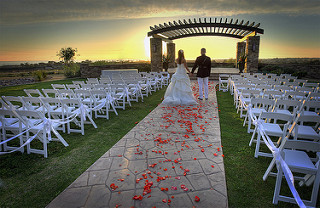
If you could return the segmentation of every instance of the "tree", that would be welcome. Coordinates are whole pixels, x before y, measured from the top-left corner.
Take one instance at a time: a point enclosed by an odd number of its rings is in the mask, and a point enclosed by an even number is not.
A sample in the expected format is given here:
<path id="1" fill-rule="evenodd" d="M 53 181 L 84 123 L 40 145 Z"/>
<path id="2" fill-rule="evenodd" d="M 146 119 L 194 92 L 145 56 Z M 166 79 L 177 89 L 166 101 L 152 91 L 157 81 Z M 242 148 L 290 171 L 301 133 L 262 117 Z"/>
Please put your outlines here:
<path id="1" fill-rule="evenodd" d="M 78 51 L 77 51 L 76 47 L 74 50 L 72 47 L 69 47 L 65 48 L 61 48 L 59 52 L 58 51 L 57 55 L 61 60 L 62 58 L 65 64 L 68 64 L 73 61 L 74 57 Z"/>

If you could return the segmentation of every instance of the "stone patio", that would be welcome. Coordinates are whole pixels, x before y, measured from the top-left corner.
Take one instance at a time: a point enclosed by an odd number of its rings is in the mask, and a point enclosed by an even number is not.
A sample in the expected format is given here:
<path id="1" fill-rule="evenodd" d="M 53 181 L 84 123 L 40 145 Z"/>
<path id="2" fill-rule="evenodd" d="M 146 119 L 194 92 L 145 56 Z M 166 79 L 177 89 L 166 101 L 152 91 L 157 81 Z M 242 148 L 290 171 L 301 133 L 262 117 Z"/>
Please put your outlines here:
<path id="1" fill-rule="evenodd" d="M 173 207 L 201 207 L 206 208 L 213 207 L 217 208 L 228 207 L 227 193 L 223 160 L 223 154 L 221 144 L 217 101 L 213 82 L 210 82 L 210 93 L 208 101 L 200 101 L 198 106 L 186 106 L 168 107 L 160 105 L 141 121 L 116 144 L 100 158 L 86 171 L 48 205 L 49 208 L 66 207 Z M 194 92 L 198 91 L 196 83 L 192 82 Z M 133 197 L 139 198 L 141 194 L 142 200 L 134 200 Z M 195 196 L 201 199 L 196 203 Z"/>

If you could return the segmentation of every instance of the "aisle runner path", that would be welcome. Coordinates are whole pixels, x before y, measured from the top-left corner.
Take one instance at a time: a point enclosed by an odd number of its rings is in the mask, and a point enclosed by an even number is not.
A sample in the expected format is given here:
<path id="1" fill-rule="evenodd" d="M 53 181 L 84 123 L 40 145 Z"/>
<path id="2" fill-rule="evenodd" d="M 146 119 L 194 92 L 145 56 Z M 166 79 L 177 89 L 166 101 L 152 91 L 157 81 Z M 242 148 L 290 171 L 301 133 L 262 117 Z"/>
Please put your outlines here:
<path id="1" fill-rule="evenodd" d="M 73 183 L 47 206 L 49 207 L 158 207 L 201 207 L 206 208 L 213 207 L 218 208 L 227 206 L 227 194 L 221 142 L 216 94 L 214 86 L 216 83 L 210 82 L 210 93 L 208 101 L 201 101 L 198 106 L 176 107 L 167 107 L 160 105 L 139 123 L 125 136 L 99 159 Z M 198 91 L 196 82 L 192 82 L 194 92 Z"/>

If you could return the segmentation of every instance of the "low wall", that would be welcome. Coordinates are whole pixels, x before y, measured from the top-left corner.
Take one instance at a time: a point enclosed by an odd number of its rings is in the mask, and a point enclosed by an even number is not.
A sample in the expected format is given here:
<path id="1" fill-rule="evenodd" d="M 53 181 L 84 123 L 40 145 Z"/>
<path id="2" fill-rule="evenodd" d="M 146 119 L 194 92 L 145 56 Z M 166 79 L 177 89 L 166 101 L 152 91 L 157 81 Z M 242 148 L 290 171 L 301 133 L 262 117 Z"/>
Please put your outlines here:
<path id="1" fill-rule="evenodd" d="M 122 64 L 112 65 L 96 66 L 92 66 L 88 64 L 80 64 L 80 70 L 82 79 L 83 78 L 96 78 L 101 77 L 101 71 L 104 70 L 123 69 L 136 69 L 140 67 L 144 64 Z"/>
<path id="2" fill-rule="evenodd" d="M 96 78 L 101 77 L 101 71 L 104 70 L 123 69 L 137 69 L 146 68 L 143 66 L 146 66 L 146 63 L 131 63 L 133 64 L 127 63 L 129 64 L 113 64 L 101 66 L 94 66 L 87 64 L 80 64 L 80 70 L 82 79 L 83 78 Z M 225 63 L 217 63 L 213 62 L 212 65 L 213 68 L 222 68 L 233 67 L 233 64 Z M 194 63 L 190 62 L 188 62 L 188 65 L 191 69 Z"/>

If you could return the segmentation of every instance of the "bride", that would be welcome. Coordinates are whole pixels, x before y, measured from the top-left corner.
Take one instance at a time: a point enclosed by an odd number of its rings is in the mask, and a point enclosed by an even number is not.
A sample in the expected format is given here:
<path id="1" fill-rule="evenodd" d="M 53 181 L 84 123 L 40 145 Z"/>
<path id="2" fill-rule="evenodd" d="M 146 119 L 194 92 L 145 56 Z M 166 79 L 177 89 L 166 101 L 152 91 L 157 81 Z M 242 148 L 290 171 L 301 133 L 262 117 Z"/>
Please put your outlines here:
<path id="1" fill-rule="evenodd" d="M 168 87 L 165 94 L 164 99 L 162 103 L 164 104 L 171 105 L 193 105 L 197 104 L 196 100 L 193 95 L 192 92 L 190 80 L 186 72 L 186 69 L 190 74 L 190 71 L 187 66 L 183 50 L 179 50 L 178 53 L 178 59 L 176 59 L 177 64 L 177 68 L 176 72 L 172 75 L 171 82 Z"/>

